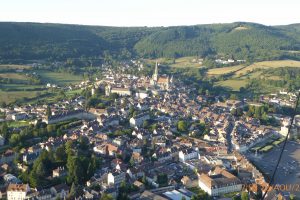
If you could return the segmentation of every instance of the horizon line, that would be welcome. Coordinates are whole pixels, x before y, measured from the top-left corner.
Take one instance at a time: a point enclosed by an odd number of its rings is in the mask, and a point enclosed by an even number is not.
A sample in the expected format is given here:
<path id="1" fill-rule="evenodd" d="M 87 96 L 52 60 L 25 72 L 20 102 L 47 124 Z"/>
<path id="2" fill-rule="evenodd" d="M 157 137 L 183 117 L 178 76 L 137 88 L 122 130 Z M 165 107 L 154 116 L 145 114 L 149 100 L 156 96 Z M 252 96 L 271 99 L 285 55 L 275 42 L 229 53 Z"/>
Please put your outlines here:
<path id="1" fill-rule="evenodd" d="M 51 24 L 66 25 L 85 26 L 90 26 L 109 27 L 128 28 L 133 27 L 131 28 L 137 27 L 135 28 L 142 27 L 152 28 L 163 27 L 170 27 L 189 26 L 210 25 L 225 24 L 243 23 L 256 24 L 267 26 L 284 26 L 300 24 L 300 22 L 293 23 L 281 24 L 268 25 L 263 23 L 247 21 L 242 21 L 224 22 L 214 22 L 210 23 L 194 24 L 188 24 L 182 25 L 184 24 L 174 25 L 163 25 L 159 26 L 159 25 L 154 26 L 144 25 L 124 26 L 114 25 L 109 25 L 91 24 L 70 23 L 62 22 L 46 22 L 28 21 L 4 21 L 0 20 L 0 23 L 22 23 L 41 24 Z"/>

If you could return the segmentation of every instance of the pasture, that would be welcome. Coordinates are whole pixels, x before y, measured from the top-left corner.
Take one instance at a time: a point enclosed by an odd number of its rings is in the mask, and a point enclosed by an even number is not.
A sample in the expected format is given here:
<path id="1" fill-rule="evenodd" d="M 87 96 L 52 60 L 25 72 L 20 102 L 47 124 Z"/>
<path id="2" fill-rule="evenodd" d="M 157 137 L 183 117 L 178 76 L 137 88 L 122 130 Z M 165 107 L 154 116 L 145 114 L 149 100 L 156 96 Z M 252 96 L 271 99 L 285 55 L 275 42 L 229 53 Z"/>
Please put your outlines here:
<path id="1" fill-rule="evenodd" d="M 35 91 L 1 91 L 0 89 L 0 102 L 10 103 L 16 101 L 14 100 L 25 98 L 33 98 L 37 96 L 39 92 Z"/>
<path id="2" fill-rule="evenodd" d="M 235 65 L 237 66 L 233 66 L 227 67 L 217 68 L 209 69 L 207 73 L 209 75 L 222 75 L 234 72 L 238 70 L 239 70 L 245 66 L 239 65 Z"/>
<path id="3" fill-rule="evenodd" d="M 71 73 L 61 72 L 55 72 L 43 70 L 39 70 L 35 72 L 42 77 L 43 82 L 49 83 L 53 83 L 58 85 L 63 86 L 71 84 L 75 84 L 80 82 L 83 80 L 82 76 L 70 74 Z"/>
<path id="4" fill-rule="evenodd" d="M 229 79 L 231 80 L 228 80 L 216 82 L 216 86 L 221 86 L 229 89 L 233 91 L 239 91 L 241 87 L 245 87 L 247 83 L 247 81 L 245 80 L 233 79 Z"/>
<path id="5" fill-rule="evenodd" d="M 272 68 L 289 67 L 300 67 L 300 61 L 288 60 L 278 60 L 274 61 L 267 61 L 257 62 L 250 65 L 242 69 L 235 74 L 235 77 L 239 77 L 239 76 L 247 74 L 254 71 L 256 69 L 267 69 Z"/>

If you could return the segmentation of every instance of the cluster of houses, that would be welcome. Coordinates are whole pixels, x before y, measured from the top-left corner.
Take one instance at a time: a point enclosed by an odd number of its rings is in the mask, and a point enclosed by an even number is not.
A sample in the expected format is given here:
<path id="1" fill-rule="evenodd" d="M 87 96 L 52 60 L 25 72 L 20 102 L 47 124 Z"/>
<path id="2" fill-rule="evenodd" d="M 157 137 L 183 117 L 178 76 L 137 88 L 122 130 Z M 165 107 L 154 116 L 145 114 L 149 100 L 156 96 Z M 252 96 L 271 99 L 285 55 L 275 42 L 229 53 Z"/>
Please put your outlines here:
<path id="1" fill-rule="evenodd" d="M 20 170 L 25 172 L 28 168 L 38 157 L 43 150 L 49 151 L 55 149 L 69 140 L 76 140 L 81 136 L 87 137 L 94 155 L 102 159 L 101 166 L 84 186 L 82 199 L 99 199 L 104 193 L 109 194 L 116 198 L 122 183 L 135 186 L 136 190 L 128 195 L 130 199 L 190 199 L 195 194 L 187 188 L 198 187 L 212 196 L 221 196 L 227 193 L 240 192 L 244 185 L 256 185 L 256 188 L 246 188 L 250 195 L 255 195 L 259 192 L 257 188 L 263 187 L 267 184 L 262 174 L 241 154 L 258 142 L 262 141 L 273 135 L 280 135 L 280 131 L 272 127 L 261 126 L 259 120 L 249 117 L 243 120 L 231 114 L 232 109 L 242 108 L 248 104 L 244 101 L 228 100 L 224 102 L 217 102 L 217 98 L 203 95 L 193 98 L 189 95 L 194 89 L 178 81 L 174 82 L 173 78 L 165 75 L 160 76 L 158 72 L 158 64 L 156 64 L 155 71 L 152 77 L 139 77 L 121 74 L 108 69 L 103 79 L 99 80 L 92 84 L 92 95 L 100 88 L 104 88 L 107 96 L 116 93 L 120 97 L 115 100 L 114 105 L 103 109 L 91 108 L 87 112 L 84 108 L 86 98 L 78 97 L 72 100 L 67 100 L 51 105 L 51 115 L 46 116 L 47 106 L 31 106 L 17 107 L 13 109 L 6 108 L 1 110 L 6 113 L 7 120 L 20 120 L 12 116 L 23 113 L 27 116 L 23 119 L 41 120 L 49 125 L 74 118 L 82 120 L 81 124 L 67 131 L 63 136 L 55 138 L 51 137 L 32 146 L 17 152 L 10 150 L 5 151 L 0 157 L 1 171 L 1 176 L 5 177 L 1 194 L 10 200 L 17 199 L 63 199 L 67 197 L 70 189 L 68 185 L 62 183 L 43 189 L 30 188 L 28 184 L 16 178 L 18 174 L 10 174 L 8 167 L 18 155 L 22 160 L 15 166 Z M 177 121 L 187 119 L 191 124 L 184 135 L 180 135 L 177 129 Z M 52 178 L 61 177 L 68 175 L 67 166 L 60 166 L 52 170 Z M 210 127 L 209 131 L 201 139 L 193 137 L 201 133 L 195 124 L 202 122 Z M 299 116 L 295 118 L 295 129 L 299 130 L 300 118 Z M 280 117 L 282 125 L 287 127 L 288 118 Z M 206 106 L 209 98 L 214 98 L 216 103 Z M 121 132 L 122 134 L 109 137 L 117 132 Z M 139 69 L 143 66 L 138 64 Z M 122 132 L 126 130 L 126 135 Z"/>

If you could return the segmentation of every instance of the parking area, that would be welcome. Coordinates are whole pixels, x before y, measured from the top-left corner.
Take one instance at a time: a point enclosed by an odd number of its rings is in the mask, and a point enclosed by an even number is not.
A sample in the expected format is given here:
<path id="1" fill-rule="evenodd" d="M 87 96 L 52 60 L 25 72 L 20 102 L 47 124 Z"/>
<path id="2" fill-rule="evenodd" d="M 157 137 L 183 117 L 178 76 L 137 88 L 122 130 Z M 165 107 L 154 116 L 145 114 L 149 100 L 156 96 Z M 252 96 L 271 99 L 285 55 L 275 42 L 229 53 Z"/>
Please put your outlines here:
<path id="1" fill-rule="evenodd" d="M 274 184 L 300 184 L 300 144 L 296 142 L 292 141 L 288 141 L 284 151 L 278 168 L 274 180 Z M 256 155 L 252 153 L 248 152 L 246 156 L 268 176 L 271 177 L 275 169 L 275 167 L 279 158 L 280 151 L 284 144 L 282 144 L 267 153 Z M 290 193 L 300 196 L 300 191 L 294 191 Z"/>

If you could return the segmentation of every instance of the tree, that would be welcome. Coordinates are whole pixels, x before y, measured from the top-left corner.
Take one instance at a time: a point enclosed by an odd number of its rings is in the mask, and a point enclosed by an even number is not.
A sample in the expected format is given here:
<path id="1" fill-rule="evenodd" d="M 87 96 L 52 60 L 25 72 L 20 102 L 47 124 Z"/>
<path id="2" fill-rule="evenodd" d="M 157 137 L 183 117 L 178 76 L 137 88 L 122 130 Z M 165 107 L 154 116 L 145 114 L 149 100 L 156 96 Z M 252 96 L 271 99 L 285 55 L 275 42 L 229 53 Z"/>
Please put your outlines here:
<path id="1" fill-rule="evenodd" d="M 89 144 L 89 140 L 86 136 L 82 136 L 82 134 L 79 138 L 79 146 L 81 150 L 88 150 Z"/>
<path id="2" fill-rule="evenodd" d="M 77 195 L 77 188 L 74 182 L 73 182 L 71 186 L 70 191 L 68 195 L 68 199 L 75 199 L 75 198 Z"/>
<path id="3" fill-rule="evenodd" d="M 177 125 L 177 127 L 178 131 L 183 132 L 187 131 L 187 122 L 182 120 L 180 120 Z"/>
<path id="4" fill-rule="evenodd" d="M 48 104 L 46 112 L 46 116 L 49 117 L 52 115 L 52 114 L 51 108 Z"/>
<path id="5" fill-rule="evenodd" d="M 231 94 L 230 97 L 231 100 L 237 100 L 237 95 L 235 94 Z"/>
<path id="6" fill-rule="evenodd" d="M 9 134 L 7 123 L 3 123 L 0 129 L 0 133 L 6 140 L 8 138 Z"/>
<path id="7" fill-rule="evenodd" d="M 158 182 L 160 186 L 164 186 L 168 185 L 168 179 L 167 174 L 159 174 L 157 177 L 157 182 Z"/>
<path id="8" fill-rule="evenodd" d="M 113 197 L 111 195 L 104 193 L 103 193 L 100 199 L 101 200 L 113 200 Z"/>
<path id="9" fill-rule="evenodd" d="M 249 196 L 247 192 L 242 192 L 241 196 L 241 200 L 248 200 L 249 198 Z"/>
<path id="10" fill-rule="evenodd" d="M 55 160 L 58 162 L 64 162 L 64 164 L 67 160 L 67 156 L 64 145 L 59 146 L 56 150 L 55 153 L 54 157 L 55 155 Z"/>
<path id="11" fill-rule="evenodd" d="M 12 134 L 9 140 L 9 142 L 12 146 L 16 146 L 17 144 L 21 144 L 20 143 L 21 138 L 19 134 L 15 133 L 13 134 Z"/>
<path id="12" fill-rule="evenodd" d="M 68 157 L 72 155 L 73 155 L 73 142 L 74 141 L 70 140 L 66 142 L 65 145 L 65 152 L 67 153 Z"/>
<path id="13" fill-rule="evenodd" d="M 36 175 L 39 177 L 46 177 L 47 173 L 47 170 L 45 164 L 42 162 L 40 162 L 37 166 L 36 170 L 35 171 Z"/>

